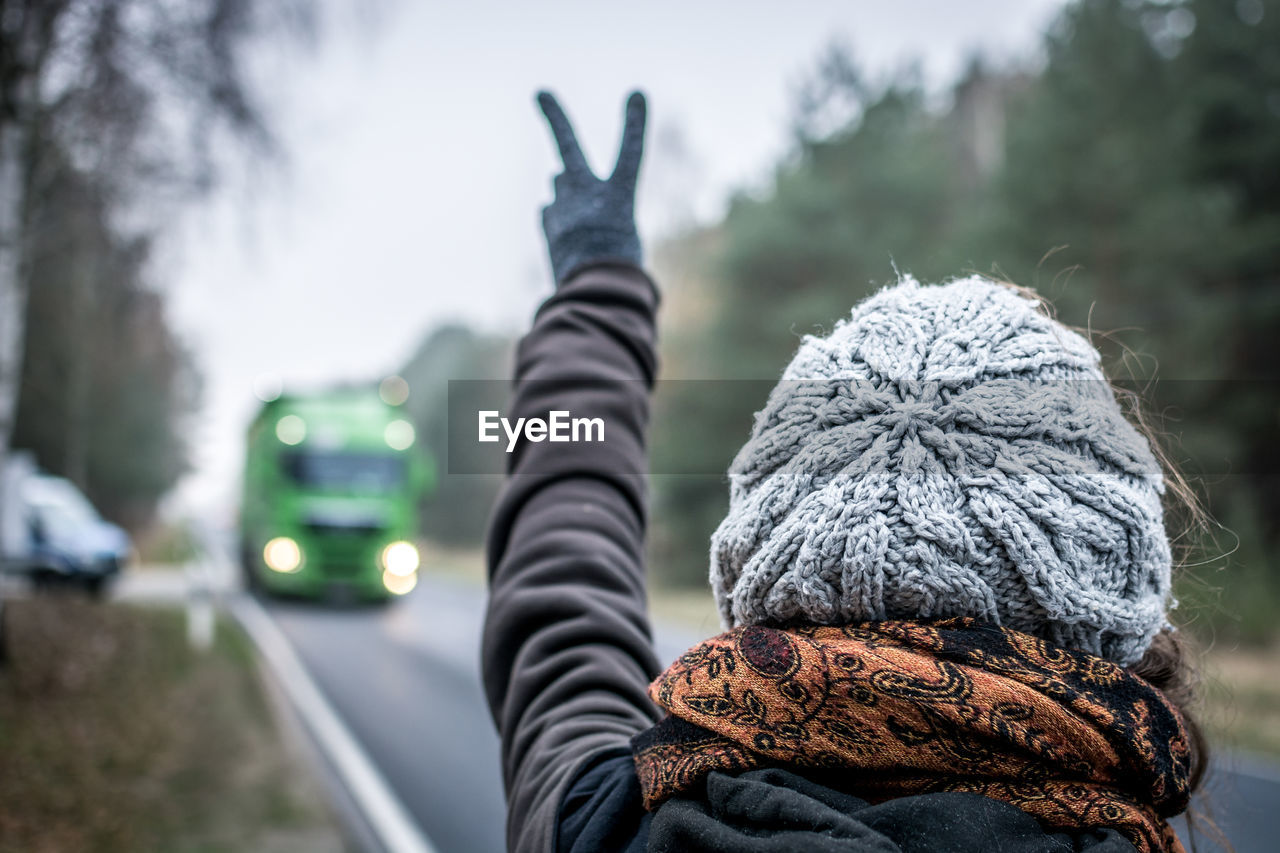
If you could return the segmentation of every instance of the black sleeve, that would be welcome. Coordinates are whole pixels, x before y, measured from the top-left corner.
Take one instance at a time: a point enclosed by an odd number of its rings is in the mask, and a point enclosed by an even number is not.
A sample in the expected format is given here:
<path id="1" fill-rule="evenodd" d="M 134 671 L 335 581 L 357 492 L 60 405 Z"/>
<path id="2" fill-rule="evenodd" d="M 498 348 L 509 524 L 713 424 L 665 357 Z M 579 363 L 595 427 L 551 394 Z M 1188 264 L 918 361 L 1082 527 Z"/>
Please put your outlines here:
<path id="1" fill-rule="evenodd" d="M 646 850 L 652 814 L 644 809 L 641 788 L 630 749 L 601 754 L 578 774 L 563 799 L 559 816 L 555 853 L 642 853 Z"/>
<path id="2" fill-rule="evenodd" d="M 647 616 L 643 548 L 647 509 L 645 432 L 649 413 L 649 394 L 655 374 L 654 315 L 659 297 L 651 281 L 641 270 L 624 266 L 598 266 L 575 275 L 544 303 L 517 351 L 516 385 L 506 418 L 545 417 L 554 409 L 604 420 L 604 442 L 521 442 L 511 457 L 508 477 L 491 518 L 487 547 L 490 592 L 482 645 L 483 685 L 500 734 L 508 811 L 507 840 L 511 851 L 551 850 L 561 799 L 581 768 L 605 751 L 625 749 L 631 737 L 658 719 L 645 688 L 658 672 Z"/>

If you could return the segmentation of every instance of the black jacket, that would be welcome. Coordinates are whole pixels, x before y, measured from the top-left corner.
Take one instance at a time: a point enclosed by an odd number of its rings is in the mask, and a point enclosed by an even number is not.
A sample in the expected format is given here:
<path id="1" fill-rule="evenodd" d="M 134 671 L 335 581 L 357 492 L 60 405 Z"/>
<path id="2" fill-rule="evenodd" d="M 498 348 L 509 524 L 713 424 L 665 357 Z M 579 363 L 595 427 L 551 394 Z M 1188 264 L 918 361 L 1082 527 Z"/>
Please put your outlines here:
<path id="1" fill-rule="evenodd" d="M 605 441 L 589 443 L 520 442 L 511 457 L 508 478 L 493 512 L 487 546 L 490 592 L 482 649 L 484 687 L 500 736 L 508 807 L 507 846 L 514 851 L 573 850 L 846 851 L 1133 851 L 1133 846 L 1112 830 L 1047 835 L 1029 814 L 975 794 L 928 794 L 872 805 L 840 791 L 838 778 L 822 779 L 778 769 L 753 771 L 736 778 L 714 773 L 694 796 L 670 800 L 651 816 L 643 810 L 628 741 L 659 719 L 645 689 L 659 671 L 648 622 L 643 551 L 647 514 L 645 434 L 656 364 L 654 332 L 657 290 L 642 270 L 623 266 L 598 266 L 575 275 L 544 303 L 517 350 L 516 381 L 507 417 L 546 417 L 555 410 L 605 419 Z"/>

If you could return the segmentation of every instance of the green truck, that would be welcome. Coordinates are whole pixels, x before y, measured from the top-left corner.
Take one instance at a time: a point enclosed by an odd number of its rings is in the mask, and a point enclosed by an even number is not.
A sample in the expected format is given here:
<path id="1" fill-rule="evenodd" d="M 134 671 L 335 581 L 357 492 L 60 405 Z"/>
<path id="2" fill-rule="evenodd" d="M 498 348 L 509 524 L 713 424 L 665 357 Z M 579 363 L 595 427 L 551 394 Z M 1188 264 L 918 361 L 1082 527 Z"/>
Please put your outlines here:
<path id="1" fill-rule="evenodd" d="M 385 402 L 376 389 L 354 388 L 307 394 L 285 394 L 265 403 L 249 428 L 240 519 L 241 558 L 247 584 L 252 590 L 315 597 L 335 594 L 353 598 L 383 600 L 408 593 L 416 585 L 420 556 L 415 542 L 418 500 L 429 490 L 434 475 L 430 460 L 415 447 L 414 427 L 400 408 Z"/>

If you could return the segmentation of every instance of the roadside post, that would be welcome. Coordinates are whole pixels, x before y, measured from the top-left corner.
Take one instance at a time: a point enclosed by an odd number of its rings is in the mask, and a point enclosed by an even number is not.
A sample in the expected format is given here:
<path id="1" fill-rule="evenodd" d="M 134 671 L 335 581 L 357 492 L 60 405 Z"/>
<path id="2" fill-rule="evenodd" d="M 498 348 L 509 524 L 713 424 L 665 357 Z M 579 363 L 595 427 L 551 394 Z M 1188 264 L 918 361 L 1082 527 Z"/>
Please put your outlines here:
<path id="1" fill-rule="evenodd" d="M 186 608 L 188 641 L 191 648 L 200 652 L 208 651 L 212 646 L 215 635 L 215 618 L 214 595 L 209 556 L 203 552 L 198 558 L 189 562 L 185 570 L 187 582 Z"/>

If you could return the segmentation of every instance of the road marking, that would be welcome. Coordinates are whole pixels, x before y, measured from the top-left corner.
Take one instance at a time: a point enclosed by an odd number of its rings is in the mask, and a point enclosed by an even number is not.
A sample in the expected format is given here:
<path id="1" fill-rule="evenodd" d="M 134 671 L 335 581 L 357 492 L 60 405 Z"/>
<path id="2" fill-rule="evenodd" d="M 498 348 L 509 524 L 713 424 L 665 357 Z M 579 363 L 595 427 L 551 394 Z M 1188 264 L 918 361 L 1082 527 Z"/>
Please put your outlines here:
<path id="1" fill-rule="evenodd" d="M 255 599 L 247 595 L 233 595 L 231 599 L 231 610 L 274 671 L 303 720 L 324 751 L 380 841 L 390 853 L 437 853 L 419 829 L 380 773 L 311 678 L 289 642 L 274 621 Z"/>

